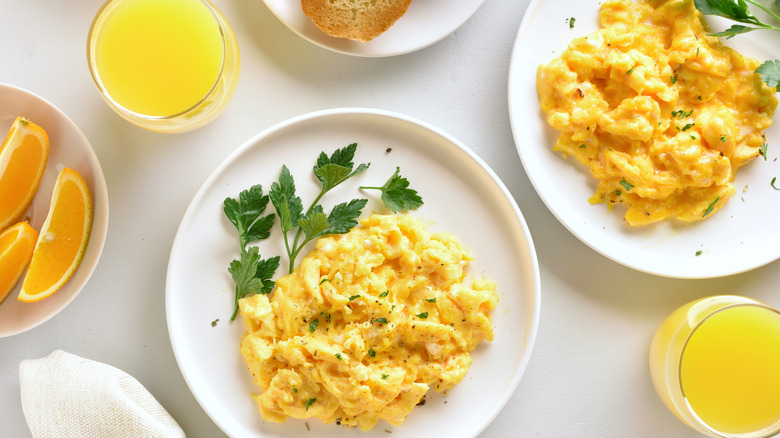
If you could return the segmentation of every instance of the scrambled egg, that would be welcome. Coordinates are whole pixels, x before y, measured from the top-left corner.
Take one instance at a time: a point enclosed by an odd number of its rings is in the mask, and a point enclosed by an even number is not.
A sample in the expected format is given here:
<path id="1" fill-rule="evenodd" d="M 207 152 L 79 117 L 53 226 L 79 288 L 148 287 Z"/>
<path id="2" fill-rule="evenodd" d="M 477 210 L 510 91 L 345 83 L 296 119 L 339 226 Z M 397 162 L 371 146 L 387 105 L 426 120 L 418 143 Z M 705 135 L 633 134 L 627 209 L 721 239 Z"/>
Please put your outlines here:
<path id="1" fill-rule="evenodd" d="M 465 247 L 449 233 L 427 234 L 423 223 L 409 215 L 372 215 L 347 234 L 325 236 L 317 241 L 315 250 L 304 258 L 295 272 L 278 280 L 271 296 L 256 295 L 240 300 L 240 309 L 246 328 L 241 344 L 241 352 L 256 383 L 263 391 L 253 396 L 263 417 L 269 421 L 283 422 L 287 417 L 320 419 L 369 430 L 382 418 L 393 425 L 400 425 L 429 389 L 445 391 L 461 381 L 471 363 L 470 353 L 482 339 L 492 341 L 494 336 L 489 315 L 498 301 L 495 283 L 484 278 L 475 279 L 471 285 L 464 284 L 465 269 L 473 258 Z"/>
<path id="2" fill-rule="evenodd" d="M 758 156 L 765 141 L 762 131 L 769 127 L 777 102 L 774 89 L 766 86 L 754 72 L 760 62 L 741 55 L 711 36 L 692 0 L 607 0 L 602 2 L 600 17 L 602 28 L 592 34 L 573 40 L 561 56 L 537 69 L 537 90 L 549 124 L 561 132 L 554 148 L 565 156 L 572 155 L 600 181 L 590 203 L 624 204 L 627 208 L 624 219 L 633 227 L 672 218 L 687 222 L 702 220 L 721 208 L 735 192 L 732 183 L 738 168 Z"/>

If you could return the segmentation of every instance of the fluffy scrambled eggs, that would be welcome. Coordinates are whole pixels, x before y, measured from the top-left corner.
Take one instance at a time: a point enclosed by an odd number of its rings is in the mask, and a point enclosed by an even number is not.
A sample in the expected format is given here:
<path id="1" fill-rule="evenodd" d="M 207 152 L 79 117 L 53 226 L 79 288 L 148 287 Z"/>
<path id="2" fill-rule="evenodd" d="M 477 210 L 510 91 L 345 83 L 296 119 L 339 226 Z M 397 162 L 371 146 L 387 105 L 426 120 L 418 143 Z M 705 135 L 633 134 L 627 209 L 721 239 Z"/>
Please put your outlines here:
<path id="1" fill-rule="evenodd" d="M 465 270 L 472 258 L 467 249 L 449 233 L 427 234 L 423 223 L 409 215 L 372 215 L 347 234 L 325 236 L 317 241 L 315 250 L 304 258 L 294 273 L 278 280 L 271 296 L 256 295 L 240 300 L 240 309 L 246 328 L 241 344 L 241 351 L 261 393 L 253 396 L 264 419 L 283 423 L 287 417 L 302 418 L 317 417 L 328 423 L 337 422 L 367 430 L 382 419 L 399 426 L 432 386 L 435 391 L 447 390 L 461 381 L 471 363 L 470 353 L 482 339 L 492 341 L 494 336 L 489 315 L 498 301 L 495 283 L 484 278 L 475 279 L 471 285 L 464 284 Z"/>
<path id="2" fill-rule="evenodd" d="M 754 72 L 760 62 L 741 55 L 710 36 L 692 0 L 607 0 L 602 2 L 600 17 L 602 29 L 573 40 L 561 56 L 538 68 L 537 86 L 541 107 L 546 113 L 549 124 L 561 132 L 555 146 L 564 156 L 572 155 L 589 168 L 599 183 L 590 203 L 624 204 L 627 208 L 624 219 L 632 226 L 648 224 L 670 218 L 690 222 L 700 220 L 720 209 L 735 192 L 732 184 L 737 169 L 759 155 L 765 139 L 761 131 L 771 126 L 771 117 L 777 105 L 774 89 L 766 86 Z"/>

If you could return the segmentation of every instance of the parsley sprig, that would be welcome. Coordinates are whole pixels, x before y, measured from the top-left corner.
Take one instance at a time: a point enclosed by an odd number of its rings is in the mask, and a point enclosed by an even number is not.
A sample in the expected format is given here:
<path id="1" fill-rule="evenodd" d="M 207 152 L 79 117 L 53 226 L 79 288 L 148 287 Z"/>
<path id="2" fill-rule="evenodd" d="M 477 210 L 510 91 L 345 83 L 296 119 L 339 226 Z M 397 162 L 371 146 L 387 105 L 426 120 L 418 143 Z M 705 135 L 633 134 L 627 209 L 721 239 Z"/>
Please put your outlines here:
<path id="1" fill-rule="evenodd" d="M 301 198 L 296 195 L 294 179 L 287 167 L 283 166 L 278 181 L 272 184 L 269 197 L 280 219 L 280 226 L 289 260 L 289 273 L 293 272 L 297 255 L 307 243 L 325 234 L 344 234 L 357 225 L 357 220 L 366 204 L 367 199 L 354 199 L 348 202 L 337 204 L 327 216 L 319 202 L 326 193 L 350 178 L 361 173 L 368 168 L 369 164 L 361 164 L 356 167 L 352 161 L 358 144 L 352 143 L 344 148 L 338 149 L 329 157 L 322 151 L 313 170 L 322 187 L 320 192 L 304 214 Z M 296 229 L 291 242 L 289 233 Z"/>
<path id="2" fill-rule="evenodd" d="M 254 246 L 247 248 L 247 243 L 268 238 L 276 216 L 272 213 L 261 217 L 264 212 L 269 200 L 269 195 L 264 195 L 261 185 L 255 185 L 239 194 L 238 200 L 231 198 L 225 198 L 223 212 L 238 231 L 241 253 L 240 258 L 231 262 L 228 269 L 235 283 L 234 311 L 229 320 L 233 321 L 238 311 L 238 301 L 242 298 L 255 294 L 269 294 L 274 286 L 273 276 L 279 265 L 280 258 L 278 256 L 267 259 L 261 259 L 258 248 Z"/>
<path id="3" fill-rule="evenodd" d="M 400 168 L 396 167 L 394 174 L 381 187 L 371 186 L 361 186 L 360 189 L 375 189 L 381 191 L 381 198 L 385 206 L 389 208 L 393 213 L 397 213 L 401 211 L 414 209 L 424 204 L 422 199 L 415 190 L 409 188 L 409 181 L 400 175 Z"/>
<path id="4" fill-rule="evenodd" d="M 729 39 L 737 35 L 759 29 L 775 30 L 780 31 L 780 27 L 762 22 L 750 11 L 748 3 L 759 8 L 768 14 L 780 25 L 780 16 L 762 4 L 754 0 L 694 0 L 695 7 L 703 14 L 720 16 L 743 24 L 735 24 L 724 31 L 710 34 L 716 36 L 723 36 Z M 766 61 L 759 66 L 756 72 L 768 86 L 780 91 L 780 62 L 775 61 Z M 775 0 L 775 5 L 780 8 L 780 0 Z"/>

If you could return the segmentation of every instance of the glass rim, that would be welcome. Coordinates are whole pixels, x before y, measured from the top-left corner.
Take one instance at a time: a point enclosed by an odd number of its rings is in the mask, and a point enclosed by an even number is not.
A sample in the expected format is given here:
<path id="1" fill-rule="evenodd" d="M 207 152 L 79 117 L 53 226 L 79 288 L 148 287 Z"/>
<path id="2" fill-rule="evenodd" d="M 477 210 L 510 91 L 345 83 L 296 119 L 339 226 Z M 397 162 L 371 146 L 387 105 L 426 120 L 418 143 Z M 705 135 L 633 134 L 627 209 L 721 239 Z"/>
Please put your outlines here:
<path id="1" fill-rule="evenodd" d="M 766 433 L 759 435 L 754 435 L 761 431 L 730 434 L 715 429 L 702 419 L 693 408 L 686 397 L 682 379 L 682 360 L 691 338 L 704 323 L 714 316 L 726 310 L 738 307 L 755 307 L 767 310 L 775 314 L 780 317 L 780 310 L 758 301 L 752 300 L 754 302 L 737 302 L 729 304 L 710 312 L 692 327 L 685 339 L 676 362 L 677 383 L 685 406 L 687 410 L 700 425 L 710 432 L 722 438 L 737 438 L 741 437 L 760 438 L 768 438 L 776 436 L 780 433 L 780 419 L 773 425 L 768 428 Z"/>
<path id="2" fill-rule="evenodd" d="M 161 121 L 173 119 L 179 117 L 192 111 L 205 102 L 216 90 L 223 76 L 228 54 L 227 39 L 224 27 L 219 17 L 219 13 L 209 0 L 196 0 L 205 6 L 218 26 L 222 47 L 222 57 L 219 70 L 213 84 L 209 89 L 196 103 L 182 111 L 169 115 L 153 116 L 140 113 L 133 111 L 118 103 L 110 94 L 102 82 L 95 63 L 94 50 L 96 26 L 104 16 L 110 6 L 125 0 L 107 0 L 98 10 L 93 19 L 88 32 L 87 39 L 87 57 L 90 73 L 102 96 L 108 100 L 114 107 L 131 117 L 142 119 L 148 121 Z"/>

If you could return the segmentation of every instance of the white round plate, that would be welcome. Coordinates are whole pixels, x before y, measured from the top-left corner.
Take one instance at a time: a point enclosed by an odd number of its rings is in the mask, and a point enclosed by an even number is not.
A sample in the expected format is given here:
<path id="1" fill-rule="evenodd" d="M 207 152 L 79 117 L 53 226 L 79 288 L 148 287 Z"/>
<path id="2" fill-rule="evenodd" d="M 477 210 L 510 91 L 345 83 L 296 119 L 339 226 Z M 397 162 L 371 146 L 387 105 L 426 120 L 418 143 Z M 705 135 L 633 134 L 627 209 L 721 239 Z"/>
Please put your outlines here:
<path id="1" fill-rule="evenodd" d="M 729 275 L 759 267 L 780 257 L 780 229 L 777 225 L 780 201 L 780 192 L 770 186 L 773 177 L 780 179 L 780 164 L 776 160 L 780 152 L 780 125 L 774 124 L 766 133 L 769 145 L 767 162 L 760 157 L 739 170 L 734 185 L 738 192 L 718 213 L 703 221 L 686 225 L 669 221 L 639 228 L 629 228 L 623 221 L 624 210 L 617 205 L 611 213 L 604 204 L 589 205 L 588 200 L 598 184 L 588 170 L 572 157 L 564 159 L 552 149 L 558 134 L 548 124 L 540 108 L 536 85 L 537 67 L 559 55 L 573 38 L 586 35 L 598 29 L 599 2 L 595 0 L 533 0 L 525 14 L 517 36 L 511 59 L 508 96 L 511 124 L 518 152 L 526 172 L 539 195 L 554 215 L 576 236 L 595 250 L 613 260 L 640 271 L 674 278 L 707 278 Z M 724 42 L 746 55 L 761 59 L 776 59 L 780 54 L 780 33 L 757 31 Z M 707 20 L 715 31 L 727 27 L 729 22 L 707 16 Z M 569 27 L 569 17 L 575 17 L 574 28 Z"/>
<path id="2" fill-rule="evenodd" d="M 28 218 L 31 226 L 39 232 L 48 212 L 53 188 L 60 170 L 64 167 L 69 167 L 81 173 L 89 186 L 93 197 L 94 213 L 91 237 L 85 254 L 80 266 L 71 279 L 55 294 L 37 303 L 25 303 L 17 300 L 22 280 L 0 306 L 0 338 L 15 335 L 35 327 L 55 316 L 73 300 L 85 285 L 95 268 L 102 252 L 107 231 L 108 217 L 108 198 L 105 180 L 100 164 L 89 142 L 74 123 L 62 112 L 43 98 L 24 90 L 5 84 L 0 84 L 0 137 L 4 138 L 15 118 L 22 115 L 40 126 L 49 134 L 50 152 L 45 172 L 33 202 L 23 218 Z"/>
<path id="3" fill-rule="evenodd" d="M 205 182 L 186 211 L 174 241 L 168 267 L 166 291 L 166 309 L 169 333 L 177 362 L 193 394 L 213 421 L 230 437 L 336 437 L 351 433 L 364 437 L 387 437 L 390 429 L 394 437 L 475 436 L 489 424 L 512 395 L 530 357 L 538 325 L 540 302 L 539 272 L 531 236 L 512 197 L 490 169 L 463 145 L 435 128 L 399 114 L 364 109 L 338 109 L 307 114 L 276 125 L 248 141 L 223 162 Z M 239 255 L 237 233 L 222 211 L 224 199 L 260 183 L 266 193 L 285 163 L 296 180 L 297 192 L 307 206 L 320 190 L 312 169 L 320 152 L 330 153 L 353 142 L 359 143 L 354 163 L 370 163 L 370 169 L 328 193 L 324 201 L 326 212 L 336 204 L 359 196 L 369 199 L 363 217 L 374 211 L 387 214 L 376 191 L 360 192 L 358 185 L 381 185 L 400 165 L 401 173 L 420 194 L 426 204 L 411 213 L 431 223 L 429 230 L 451 231 L 470 248 L 476 258 L 469 270 L 471 277 L 484 275 L 497 281 L 500 302 L 492 314 L 495 336 L 493 343 L 482 343 L 473 353 L 473 363 L 464 380 L 445 397 L 429 391 L 425 405 L 415 408 L 400 428 L 381 423 L 369 432 L 354 431 L 317 420 L 303 421 L 291 419 L 281 424 L 262 421 L 250 393 L 260 391 L 252 383 L 247 367 L 238 351 L 244 327 L 240 317 L 229 323 L 233 307 L 233 284 L 226 268 Z M 258 244 L 264 257 L 285 254 L 277 223 L 270 238 Z M 282 267 L 288 263 L 283 255 Z"/>
<path id="4" fill-rule="evenodd" d="M 304 15 L 300 0 L 264 0 L 268 8 L 286 25 L 297 34 L 313 43 L 330 50 L 344 54 L 367 57 L 384 57 L 409 53 L 429 46 L 447 37 L 467 21 L 479 8 L 485 0 L 416 0 L 411 3 L 406 13 L 385 32 L 372 40 L 365 43 L 329 36 L 313 24 L 310 18 Z"/>

